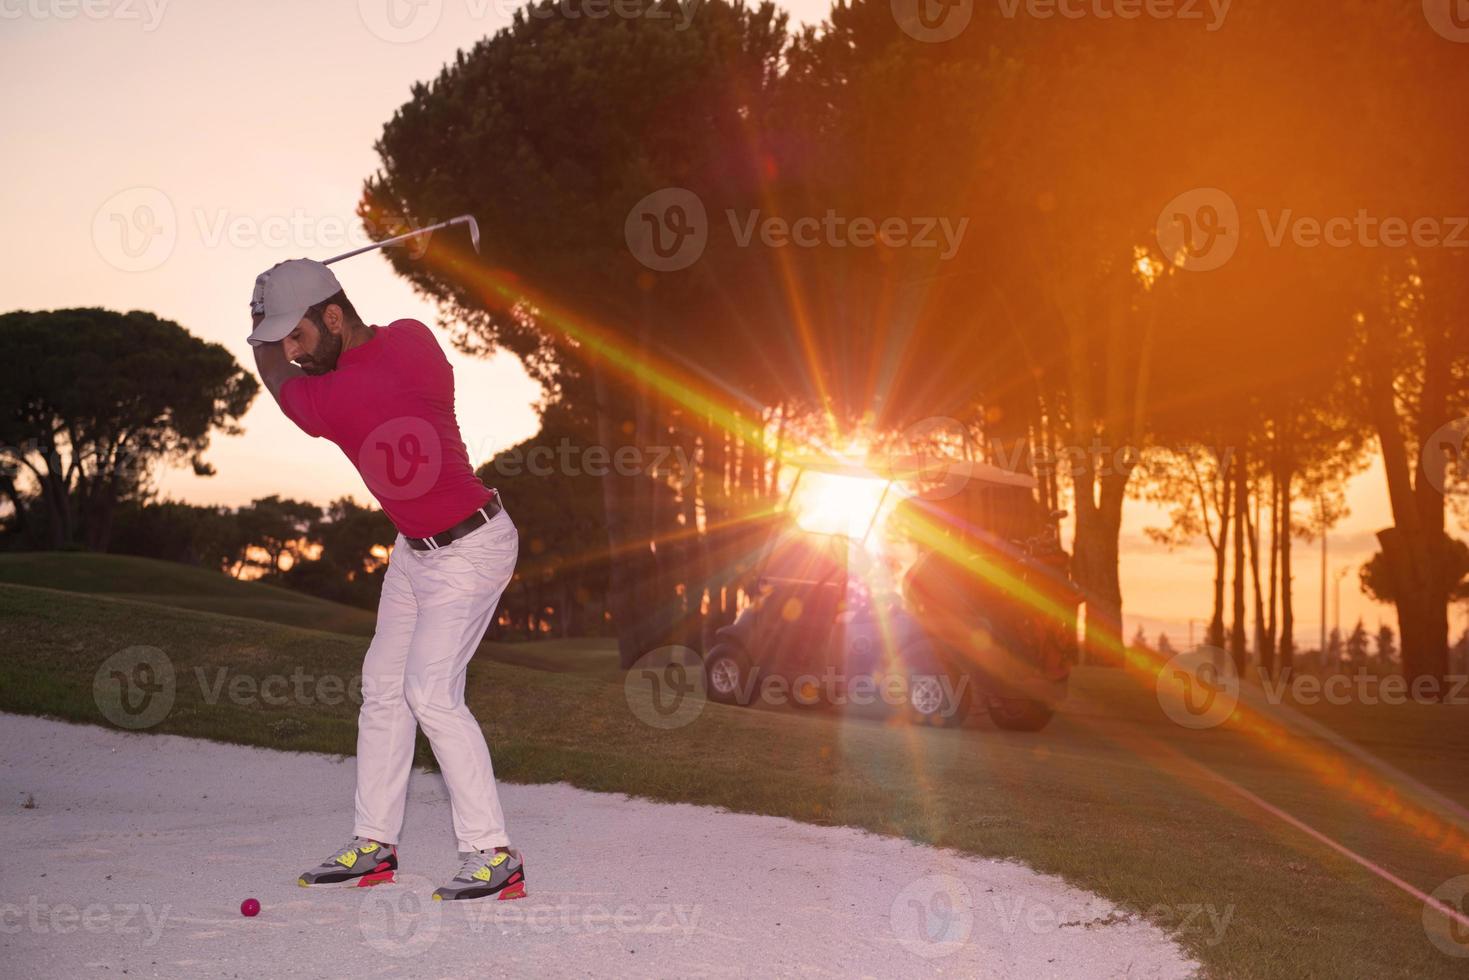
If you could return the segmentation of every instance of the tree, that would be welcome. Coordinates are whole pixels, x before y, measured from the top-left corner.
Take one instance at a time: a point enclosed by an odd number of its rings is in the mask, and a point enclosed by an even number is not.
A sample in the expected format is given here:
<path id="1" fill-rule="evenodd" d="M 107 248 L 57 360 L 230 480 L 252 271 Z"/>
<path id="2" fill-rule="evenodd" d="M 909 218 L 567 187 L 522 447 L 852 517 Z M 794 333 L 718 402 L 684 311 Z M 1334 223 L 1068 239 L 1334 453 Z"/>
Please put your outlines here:
<path id="1" fill-rule="evenodd" d="M 535 436 L 497 454 L 476 471 L 482 480 L 499 491 L 522 533 L 520 556 L 513 581 L 501 603 L 513 630 L 537 637 L 548 631 L 557 636 L 596 635 L 602 632 L 610 558 L 605 548 L 606 528 L 600 470 L 610 462 L 587 451 L 586 428 L 571 407 L 554 402 L 542 409 L 542 428 Z"/>
<path id="2" fill-rule="evenodd" d="M 730 271 L 753 260 L 712 234 L 704 256 L 690 269 L 658 275 L 637 262 L 624 236 L 629 213 L 645 196 L 670 187 L 691 190 L 719 217 L 721 207 L 743 208 L 756 199 L 763 162 L 750 135 L 764 115 L 763 94 L 779 69 L 787 19 L 769 2 L 753 8 L 714 0 L 678 30 L 665 17 L 599 19 L 553 16 L 553 0 L 517 12 L 511 26 L 456 57 L 433 83 L 415 86 L 412 99 L 393 115 L 376 146 L 383 166 L 364 187 L 363 214 L 435 215 L 474 212 L 492 232 L 478 261 L 431 250 L 424 263 L 392 257 L 397 270 L 464 324 L 459 341 L 478 350 L 499 346 L 516 353 L 552 396 L 589 409 L 596 441 L 609 451 L 629 445 L 642 450 L 702 428 L 708 444 L 731 430 L 745 448 L 759 443 L 760 401 L 737 396 L 733 409 L 722 393 L 749 377 L 738 369 L 767 347 L 749 337 L 780 338 L 781 318 L 752 317 L 741 304 L 761 295 L 760 278 Z M 675 589 L 657 543 L 688 499 L 671 498 L 652 481 L 612 473 L 600 481 L 612 564 L 609 594 L 623 666 L 669 638 L 689 600 Z M 711 398 L 706 374 L 717 371 L 723 383 Z M 740 282 L 738 302 L 726 289 Z"/>
<path id="3" fill-rule="evenodd" d="M 247 545 L 235 512 L 228 508 L 193 505 L 176 501 L 147 502 L 127 501 L 118 508 L 109 550 L 118 553 L 137 555 L 191 564 L 217 571 L 230 571 L 239 560 Z"/>
<path id="4" fill-rule="evenodd" d="M 1380 664 L 1384 667 L 1390 667 L 1397 658 L 1396 636 L 1394 631 L 1389 624 L 1380 625 L 1375 638 L 1376 646 L 1376 656 Z"/>
<path id="5" fill-rule="evenodd" d="M 1345 654 L 1348 661 L 1355 667 L 1361 667 L 1367 663 L 1369 652 L 1369 636 L 1360 617 L 1345 643 Z"/>
<path id="6" fill-rule="evenodd" d="M 282 585 L 335 601 L 370 609 L 376 608 L 380 595 L 380 585 L 397 532 L 385 513 L 375 507 L 359 505 L 351 496 L 336 499 L 305 526 L 303 537 L 286 545 L 294 559 L 289 568 L 278 576 Z M 300 510 L 291 518 L 292 507 L 279 507 L 274 519 L 287 515 L 278 534 L 287 535 L 303 530 L 299 518 L 308 515 L 308 511 Z M 253 504 L 244 523 L 258 529 L 262 516 Z M 314 558 L 307 557 L 303 542 L 321 546 Z"/>
<path id="7" fill-rule="evenodd" d="M 214 430 L 237 435 L 241 419 L 258 391 L 258 384 L 221 345 L 203 342 L 176 323 L 139 310 L 124 314 L 96 308 L 33 312 L 23 311 L 0 315 L 0 454 L 36 485 L 34 502 L 18 495 L 14 483 L 6 487 L 12 503 L 28 520 L 45 526 L 47 541 L 53 549 L 79 543 L 96 550 L 106 550 L 117 503 L 146 495 L 154 466 L 190 463 L 198 476 L 213 475 L 204 457 Z"/>
<path id="8" fill-rule="evenodd" d="M 293 564 L 302 560 L 313 528 L 321 517 L 321 509 L 313 504 L 272 495 L 252 501 L 250 505 L 240 508 L 237 515 L 246 549 L 241 556 L 241 564 L 260 568 L 267 577 L 282 574 L 281 560 L 289 555 Z M 264 560 L 249 554 L 250 549 L 259 549 L 264 552 Z"/>
<path id="9" fill-rule="evenodd" d="M 1331 671 L 1339 670 L 1343 661 L 1343 640 L 1339 628 L 1333 627 L 1329 635 L 1324 657 L 1324 667 Z"/>
<path id="10" fill-rule="evenodd" d="M 1469 601 L 1469 544 L 1444 534 L 1438 541 L 1439 554 L 1436 559 L 1443 569 L 1448 585 L 1449 601 Z M 1362 592 L 1376 601 L 1387 604 L 1396 604 L 1399 598 L 1400 580 L 1394 575 L 1384 552 L 1379 551 L 1359 569 L 1359 579 Z"/>

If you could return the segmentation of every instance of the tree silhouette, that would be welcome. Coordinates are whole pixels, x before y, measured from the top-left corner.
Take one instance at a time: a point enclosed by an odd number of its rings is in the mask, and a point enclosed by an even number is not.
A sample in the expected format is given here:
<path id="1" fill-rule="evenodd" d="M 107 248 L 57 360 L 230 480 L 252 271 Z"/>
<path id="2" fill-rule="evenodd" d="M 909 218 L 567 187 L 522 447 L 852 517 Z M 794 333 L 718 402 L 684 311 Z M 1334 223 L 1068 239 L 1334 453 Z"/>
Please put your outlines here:
<path id="1" fill-rule="evenodd" d="M 200 476 L 214 473 L 203 457 L 216 430 L 234 435 L 259 386 L 222 346 L 199 340 L 178 324 L 139 310 L 124 314 L 102 309 L 71 309 L 46 312 L 16 312 L 0 315 L 0 454 L 13 467 L 8 488 L 13 506 L 44 527 L 50 548 L 80 543 L 98 551 L 107 549 L 116 504 L 146 495 L 156 465 L 189 463 Z M 22 473 L 37 487 L 37 506 L 21 496 L 13 479 Z"/>

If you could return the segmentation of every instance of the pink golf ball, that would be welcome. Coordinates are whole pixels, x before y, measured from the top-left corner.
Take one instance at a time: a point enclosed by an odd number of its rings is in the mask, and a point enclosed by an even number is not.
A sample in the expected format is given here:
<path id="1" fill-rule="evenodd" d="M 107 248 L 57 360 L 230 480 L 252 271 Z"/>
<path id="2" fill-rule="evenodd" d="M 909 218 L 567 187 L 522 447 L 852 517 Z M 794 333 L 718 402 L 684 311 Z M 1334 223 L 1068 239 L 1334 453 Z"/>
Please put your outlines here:
<path id="1" fill-rule="evenodd" d="M 260 911 L 261 906 L 258 900 L 254 898 L 248 898 L 241 903 L 241 914 L 247 917 L 255 917 Z"/>

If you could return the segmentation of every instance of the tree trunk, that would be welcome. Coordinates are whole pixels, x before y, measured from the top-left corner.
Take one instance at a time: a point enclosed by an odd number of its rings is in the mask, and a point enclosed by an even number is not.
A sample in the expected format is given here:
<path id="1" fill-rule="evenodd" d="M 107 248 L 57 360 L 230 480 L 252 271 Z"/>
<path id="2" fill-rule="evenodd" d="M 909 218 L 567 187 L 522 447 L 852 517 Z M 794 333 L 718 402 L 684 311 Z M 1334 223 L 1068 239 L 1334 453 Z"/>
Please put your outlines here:
<path id="1" fill-rule="evenodd" d="M 1367 396 L 1374 425 L 1378 435 L 1395 525 L 1378 533 L 1396 599 L 1404 676 L 1411 682 L 1423 677 L 1433 678 L 1440 692 L 1447 669 L 1447 613 L 1448 587 L 1444 546 L 1444 499 L 1410 457 L 1404 437 L 1389 360 L 1384 349 L 1391 341 L 1382 335 L 1385 327 L 1372 318 L 1366 327 L 1369 347 Z M 1423 383 L 1416 429 L 1420 442 L 1447 421 L 1448 357 L 1432 327 L 1424 327 L 1429 336 L 1424 351 Z M 1442 459 L 1429 459 L 1424 465 L 1442 466 Z"/>
<path id="2" fill-rule="evenodd" d="M 1220 489 L 1220 526 L 1219 537 L 1215 550 L 1215 569 L 1213 585 L 1213 610 L 1207 637 L 1207 644 L 1221 650 L 1225 647 L 1224 602 L 1224 593 L 1227 570 L 1227 560 L 1233 509 L 1232 505 L 1231 482 L 1232 472 L 1231 467 L 1233 456 L 1226 451 L 1220 457 L 1218 478 L 1222 485 Z M 1204 499 L 1203 506 L 1208 507 L 1208 502 Z"/>
<path id="3" fill-rule="evenodd" d="M 1096 500 L 1092 467 L 1087 467 L 1084 476 L 1078 473 L 1074 488 L 1077 505 L 1074 551 L 1076 576 L 1085 596 L 1085 621 L 1084 644 L 1088 663 L 1108 667 L 1117 667 L 1123 664 L 1121 597 L 1119 571 L 1119 540 L 1122 506 L 1126 477 L 1113 474 L 1100 477 L 1096 482 L 1100 485 L 1100 500 Z"/>
<path id="4" fill-rule="evenodd" d="M 1280 587 L 1281 621 L 1279 641 L 1279 667 L 1283 675 L 1289 677 L 1293 671 L 1295 650 L 1294 631 L 1292 552 L 1293 531 L 1292 508 L 1293 504 L 1292 491 L 1293 476 L 1289 468 L 1283 464 L 1277 476 L 1279 487 L 1280 513 L 1278 520 L 1278 532 L 1280 536 Z"/>
<path id="5" fill-rule="evenodd" d="M 634 573 L 629 567 L 628 557 L 632 549 L 634 531 L 628 520 L 626 477 L 618 474 L 615 467 L 602 479 L 603 500 L 610 561 L 607 600 L 618 642 L 620 666 L 628 670 L 643 653 L 639 637 Z M 603 367 L 594 363 L 590 370 L 593 383 L 597 437 L 602 446 L 613 447 L 619 445 L 620 414 L 616 409 Z"/>
<path id="6" fill-rule="evenodd" d="M 1234 483 L 1235 537 L 1234 545 L 1233 616 L 1229 650 L 1238 676 L 1243 677 L 1246 665 L 1245 600 L 1245 553 L 1246 521 L 1248 502 L 1248 468 L 1245 454 L 1242 447 L 1235 461 Z"/>
<path id="7" fill-rule="evenodd" d="M 1260 501 L 1258 492 L 1254 492 L 1254 512 L 1248 526 L 1249 538 L 1249 560 L 1252 582 L 1252 593 L 1254 606 L 1255 646 L 1260 663 L 1261 672 L 1267 677 L 1274 678 L 1275 674 L 1274 652 L 1273 645 L 1267 646 L 1265 634 L 1265 620 L 1263 591 L 1261 586 L 1259 544 L 1259 523 Z"/>

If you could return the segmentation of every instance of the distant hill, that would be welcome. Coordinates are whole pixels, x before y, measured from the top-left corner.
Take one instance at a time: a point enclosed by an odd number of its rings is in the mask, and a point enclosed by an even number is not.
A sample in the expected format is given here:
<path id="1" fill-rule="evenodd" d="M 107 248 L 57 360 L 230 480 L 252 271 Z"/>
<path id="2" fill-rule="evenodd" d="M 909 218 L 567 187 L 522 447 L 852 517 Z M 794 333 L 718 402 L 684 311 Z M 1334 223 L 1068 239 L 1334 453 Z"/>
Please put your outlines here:
<path id="1" fill-rule="evenodd" d="M 276 586 L 237 580 L 221 573 L 183 564 L 142 557 L 74 552 L 31 552 L 0 555 L 0 582 L 122 598 L 173 607 L 262 620 L 292 626 L 365 636 L 373 634 L 375 613 Z"/>

